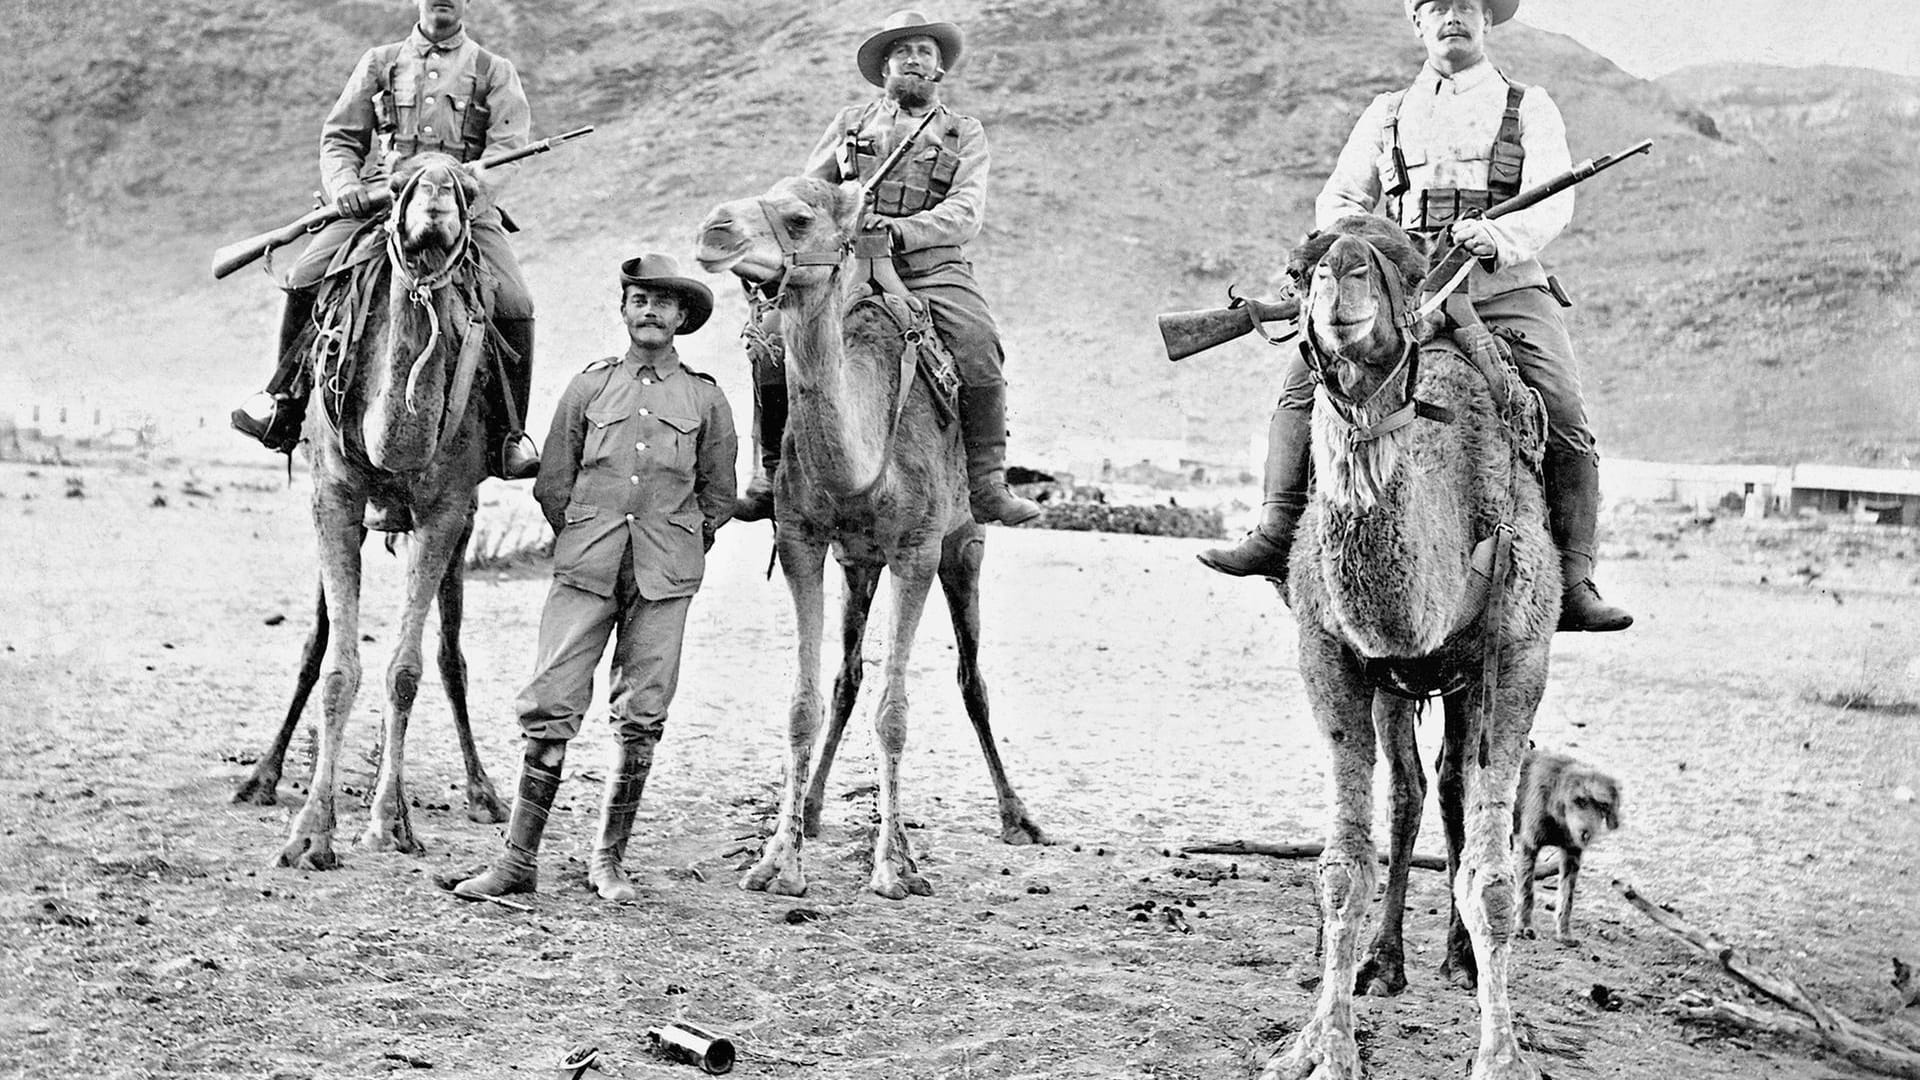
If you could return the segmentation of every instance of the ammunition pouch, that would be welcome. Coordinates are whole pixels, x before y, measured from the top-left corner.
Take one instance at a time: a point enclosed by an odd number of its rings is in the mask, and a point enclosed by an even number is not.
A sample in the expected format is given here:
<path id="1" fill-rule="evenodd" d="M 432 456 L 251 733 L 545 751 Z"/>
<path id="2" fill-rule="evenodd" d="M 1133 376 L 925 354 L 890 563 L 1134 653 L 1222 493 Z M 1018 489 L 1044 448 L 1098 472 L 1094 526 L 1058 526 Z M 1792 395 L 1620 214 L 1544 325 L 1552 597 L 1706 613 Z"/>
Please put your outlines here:
<path id="1" fill-rule="evenodd" d="M 856 235 L 853 241 L 853 255 L 858 258 L 867 259 L 877 259 L 886 258 L 893 254 L 891 243 L 891 235 L 887 230 L 862 231 Z"/>
<path id="2" fill-rule="evenodd" d="M 1420 191 L 1418 213 L 1412 228 L 1416 231 L 1437 231 L 1484 212 L 1493 204 L 1492 193 L 1483 189 L 1431 188 Z"/>
<path id="3" fill-rule="evenodd" d="M 478 96 L 481 88 L 476 87 L 476 97 L 469 99 L 453 99 L 454 107 L 462 113 L 460 160 L 468 162 L 477 160 L 483 156 L 487 143 L 487 136 L 491 121 L 491 111 L 483 97 Z"/>

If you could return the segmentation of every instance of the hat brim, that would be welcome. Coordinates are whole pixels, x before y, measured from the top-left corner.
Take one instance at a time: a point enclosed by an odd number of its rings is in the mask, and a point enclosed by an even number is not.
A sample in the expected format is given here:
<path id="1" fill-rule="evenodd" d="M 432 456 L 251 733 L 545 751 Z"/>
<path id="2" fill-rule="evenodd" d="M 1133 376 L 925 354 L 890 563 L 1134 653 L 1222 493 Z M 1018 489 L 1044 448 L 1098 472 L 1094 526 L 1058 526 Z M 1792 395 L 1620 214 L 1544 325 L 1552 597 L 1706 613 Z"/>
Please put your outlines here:
<path id="1" fill-rule="evenodd" d="M 922 25 L 888 29 L 873 34 L 860 46 L 857 55 L 858 68 L 867 81 L 874 85 L 884 87 L 886 83 L 885 70 L 887 55 L 893 44 L 903 38 L 918 36 L 932 37 L 940 47 L 943 69 L 950 71 L 954 69 L 964 48 L 964 36 L 957 24 L 937 22 Z"/>
<path id="2" fill-rule="evenodd" d="M 630 285 L 641 286 L 670 291 L 680 298 L 686 310 L 686 317 L 675 335 L 686 335 L 699 330 L 709 319 L 713 310 L 714 298 L 707 286 L 694 279 L 673 276 L 643 277 L 622 273 L 620 277 L 624 298 L 624 288 Z"/>

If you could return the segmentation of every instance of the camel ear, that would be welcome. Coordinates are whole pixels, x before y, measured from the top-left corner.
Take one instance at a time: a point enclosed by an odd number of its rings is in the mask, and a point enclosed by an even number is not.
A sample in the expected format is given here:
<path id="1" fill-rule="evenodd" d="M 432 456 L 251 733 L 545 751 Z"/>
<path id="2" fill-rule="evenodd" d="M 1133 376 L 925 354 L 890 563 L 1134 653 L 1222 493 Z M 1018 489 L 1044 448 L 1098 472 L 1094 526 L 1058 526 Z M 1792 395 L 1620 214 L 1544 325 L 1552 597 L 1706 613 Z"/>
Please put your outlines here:
<path id="1" fill-rule="evenodd" d="M 850 181 L 839 184 L 834 209 L 834 217 L 842 231 L 850 232 L 858 226 L 860 214 L 863 208 L 862 185 L 856 181 Z"/>

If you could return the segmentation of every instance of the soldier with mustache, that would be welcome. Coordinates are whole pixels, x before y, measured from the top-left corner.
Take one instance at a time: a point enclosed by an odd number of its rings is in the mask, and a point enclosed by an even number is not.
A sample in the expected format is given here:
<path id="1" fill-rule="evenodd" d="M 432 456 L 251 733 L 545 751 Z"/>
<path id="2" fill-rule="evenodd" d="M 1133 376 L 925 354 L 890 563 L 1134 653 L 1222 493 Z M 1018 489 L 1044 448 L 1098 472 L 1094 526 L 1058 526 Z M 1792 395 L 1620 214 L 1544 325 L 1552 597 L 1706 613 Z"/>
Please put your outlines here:
<path id="1" fill-rule="evenodd" d="M 1549 424 L 1544 476 L 1551 534 L 1560 551 L 1563 587 L 1559 631 L 1616 631 L 1630 626 L 1632 615 L 1602 599 L 1592 580 L 1600 493 L 1596 442 L 1586 414 L 1576 359 L 1561 310 L 1567 302 L 1539 263 L 1539 253 L 1569 225 L 1575 203 L 1572 189 L 1496 221 L 1469 216 L 1571 168 L 1563 118 L 1545 90 L 1512 82 L 1494 67 L 1486 52 L 1487 29 L 1513 18 L 1520 0 L 1403 0 L 1407 15 L 1428 59 L 1409 89 L 1379 95 L 1362 114 L 1316 202 L 1316 227 L 1325 228 L 1346 215 L 1381 212 L 1410 231 L 1464 245 L 1479 258 L 1463 287 L 1482 321 L 1509 341 L 1519 373 L 1544 399 Z M 1227 575 L 1284 578 L 1294 530 L 1307 501 L 1314 387 L 1304 359 L 1297 359 L 1288 370 L 1270 428 L 1262 520 L 1238 546 L 1203 552 L 1201 562 Z"/>
<path id="2" fill-rule="evenodd" d="M 1000 333 L 962 249 L 981 232 L 991 156 L 981 122 L 950 110 L 939 100 L 939 85 L 961 56 L 965 40 L 959 27 L 910 10 L 893 13 L 857 50 L 857 66 L 866 80 L 886 91 L 880 99 L 840 110 L 810 154 L 804 174 L 835 183 L 854 181 L 870 183 L 901 142 L 919 133 L 911 149 L 876 186 L 862 222 L 863 229 L 881 237 L 901 285 L 929 306 L 933 323 L 956 362 L 960 379 L 960 420 L 965 443 L 972 515 L 977 521 L 1016 525 L 1040 516 L 1038 505 L 1013 493 L 1006 482 L 1005 359 Z M 778 354 L 777 314 L 767 313 L 749 340 L 755 383 L 756 426 L 764 470 L 748 485 L 736 517 L 751 521 L 772 517 L 773 477 L 779 465 L 787 410 L 785 375 Z"/>
<path id="3" fill-rule="evenodd" d="M 704 326 L 712 311 L 713 297 L 705 285 L 684 276 L 672 256 L 650 253 L 621 264 L 621 313 L 631 344 L 623 355 L 596 361 L 574 377 L 559 400 L 533 493 L 555 534 L 553 581 L 541 619 L 535 675 L 515 701 L 526 746 L 505 848 L 490 868 L 452 886 L 457 895 L 470 898 L 536 891 L 536 857 L 561 779 L 568 741 L 577 735 L 592 697 L 594 672 L 611 635 L 614 640 L 609 711 L 617 740 L 587 882 L 603 899 L 626 900 L 637 896 L 621 862 L 677 683 L 687 612 L 704 576 L 705 553 L 735 504 L 736 433 L 727 400 L 712 378 L 682 365 L 673 341 Z"/>

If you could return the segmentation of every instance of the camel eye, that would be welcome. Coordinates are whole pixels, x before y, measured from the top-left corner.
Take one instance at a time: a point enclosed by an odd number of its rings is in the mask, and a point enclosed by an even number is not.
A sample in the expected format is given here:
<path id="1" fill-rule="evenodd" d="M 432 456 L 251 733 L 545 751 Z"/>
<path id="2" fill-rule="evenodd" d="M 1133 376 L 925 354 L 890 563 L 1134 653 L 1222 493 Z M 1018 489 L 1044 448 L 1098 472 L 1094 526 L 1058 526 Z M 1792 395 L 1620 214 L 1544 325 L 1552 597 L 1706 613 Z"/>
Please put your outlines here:
<path id="1" fill-rule="evenodd" d="M 793 213 L 789 218 L 789 223 L 801 229 L 809 228 L 814 224 L 816 216 L 810 211 L 803 210 Z"/>

